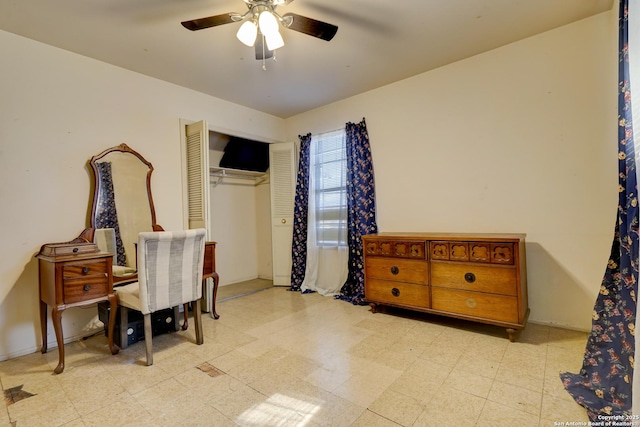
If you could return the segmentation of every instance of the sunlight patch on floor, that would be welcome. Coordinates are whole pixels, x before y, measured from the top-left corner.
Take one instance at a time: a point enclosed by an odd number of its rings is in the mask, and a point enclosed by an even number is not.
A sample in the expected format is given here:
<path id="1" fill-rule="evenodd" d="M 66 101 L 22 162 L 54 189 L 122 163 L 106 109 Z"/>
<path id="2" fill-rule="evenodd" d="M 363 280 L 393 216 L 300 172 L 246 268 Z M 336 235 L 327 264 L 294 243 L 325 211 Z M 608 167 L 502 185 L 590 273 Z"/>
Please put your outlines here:
<path id="1" fill-rule="evenodd" d="M 277 393 L 267 399 L 266 401 L 254 406 L 243 413 L 237 418 L 241 425 L 258 426 L 278 426 L 291 425 L 295 419 L 295 426 L 305 426 L 310 422 L 314 414 L 319 411 L 320 406 L 288 396 Z"/>

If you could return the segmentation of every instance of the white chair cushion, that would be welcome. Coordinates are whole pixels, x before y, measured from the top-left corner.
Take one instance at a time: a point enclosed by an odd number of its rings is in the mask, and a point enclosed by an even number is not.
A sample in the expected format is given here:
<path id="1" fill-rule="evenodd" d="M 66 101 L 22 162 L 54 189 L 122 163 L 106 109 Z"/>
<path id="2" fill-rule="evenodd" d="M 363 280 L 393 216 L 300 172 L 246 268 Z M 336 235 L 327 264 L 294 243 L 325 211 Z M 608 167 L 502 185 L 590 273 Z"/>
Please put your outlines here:
<path id="1" fill-rule="evenodd" d="M 148 314 L 150 312 L 144 313 L 142 306 L 140 298 L 140 288 L 138 282 L 134 282 L 127 285 L 115 288 L 115 292 L 118 298 L 118 304 L 135 310 L 140 311 L 144 314 Z"/>

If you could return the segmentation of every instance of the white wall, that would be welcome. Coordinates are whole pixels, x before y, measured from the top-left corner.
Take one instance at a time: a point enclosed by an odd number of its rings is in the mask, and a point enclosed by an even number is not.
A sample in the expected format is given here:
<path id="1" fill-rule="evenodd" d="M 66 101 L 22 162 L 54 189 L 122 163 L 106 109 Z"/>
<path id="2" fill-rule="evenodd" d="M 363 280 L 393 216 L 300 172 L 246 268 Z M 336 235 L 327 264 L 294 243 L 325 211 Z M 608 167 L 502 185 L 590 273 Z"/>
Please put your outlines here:
<path id="1" fill-rule="evenodd" d="M 213 179 L 210 187 L 212 234 L 217 242 L 216 251 L 216 269 L 220 277 L 220 286 L 257 278 L 272 279 L 271 264 L 271 242 L 269 185 L 264 183 L 257 185 L 252 181 L 240 179 L 225 178 L 220 181 Z"/>
<path id="2" fill-rule="evenodd" d="M 183 222 L 179 119 L 207 120 L 210 127 L 236 134 L 254 135 L 268 141 L 284 141 L 284 120 L 275 117 L 11 34 L 0 30 L 0 51 L 3 57 L 0 84 L 0 213 L 0 329 L 0 360 L 36 351 L 40 346 L 38 303 L 38 267 L 34 257 L 43 243 L 67 241 L 77 236 L 87 224 L 90 199 L 90 174 L 86 164 L 91 157 L 105 149 L 124 142 L 145 156 L 154 166 L 152 185 L 158 223 L 168 230 L 181 229 Z M 94 322 L 96 311 L 76 308 L 65 311 L 63 318 L 64 337 L 71 339 L 84 335 L 97 326 Z M 55 336 L 49 324 L 48 338 L 50 349 L 55 345 Z M 220 243 L 216 253 L 224 258 L 226 248 Z"/>
<path id="3" fill-rule="evenodd" d="M 599 15 L 288 119 L 286 123 L 289 141 L 301 133 L 326 131 L 366 118 L 374 160 L 379 231 L 527 232 L 527 254 L 531 321 L 589 330 L 593 305 L 610 252 L 617 202 L 617 30 L 610 12 Z"/>

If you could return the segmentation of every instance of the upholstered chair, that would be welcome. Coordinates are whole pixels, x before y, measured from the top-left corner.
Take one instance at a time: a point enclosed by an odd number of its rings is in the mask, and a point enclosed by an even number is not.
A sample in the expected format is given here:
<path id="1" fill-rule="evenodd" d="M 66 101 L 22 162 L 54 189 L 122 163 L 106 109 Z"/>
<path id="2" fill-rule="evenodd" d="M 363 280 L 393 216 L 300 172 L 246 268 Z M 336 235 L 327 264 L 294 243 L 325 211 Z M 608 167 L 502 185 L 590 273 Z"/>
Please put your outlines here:
<path id="1" fill-rule="evenodd" d="M 203 344 L 203 336 L 200 305 L 202 294 L 202 280 L 206 231 L 202 229 L 153 232 L 143 232 L 139 234 L 137 248 L 138 281 L 115 289 L 119 306 L 140 311 L 144 316 L 144 332 L 146 347 L 147 365 L 153 365 L 151 314 L 157 311 L 190 303 L 193 303 L 193 313 L 197 344 Z"/>

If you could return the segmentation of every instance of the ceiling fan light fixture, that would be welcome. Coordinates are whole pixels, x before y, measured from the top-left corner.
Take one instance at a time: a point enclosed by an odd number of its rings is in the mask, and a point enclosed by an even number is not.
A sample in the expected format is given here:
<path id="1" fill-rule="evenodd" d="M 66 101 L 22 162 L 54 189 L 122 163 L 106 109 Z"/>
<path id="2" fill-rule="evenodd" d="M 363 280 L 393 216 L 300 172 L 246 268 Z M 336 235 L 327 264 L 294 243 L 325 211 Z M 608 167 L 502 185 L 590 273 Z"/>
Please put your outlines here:
<path id="1" fill-rule="evenodd" d="M 270 51 L 275 51 L 275 50 L 284 46 L 284 41 L 281 35 L 278 31 L 277 31 L 272 34 L 268 35 L 265 35 L 265 39 L 267 47 Z"/>
<path id="2" fill-rule="evenodd" d="M 259 28 L 261 33 L 267 38 L 275 34 L 279 34 L 279 25 L 277 19 L 272 12 L 268 10 L 265 10 L 260 13 L 258 20 Z"/>
<path id="3" fill-rule="evenodd" d="M 253 21 L 250 20 L 243 23 L 237 32 L 236 37 L 244 44 L 250 47 L 254 46 L 256 40 L 258 27 L 256 25 Z"/>

